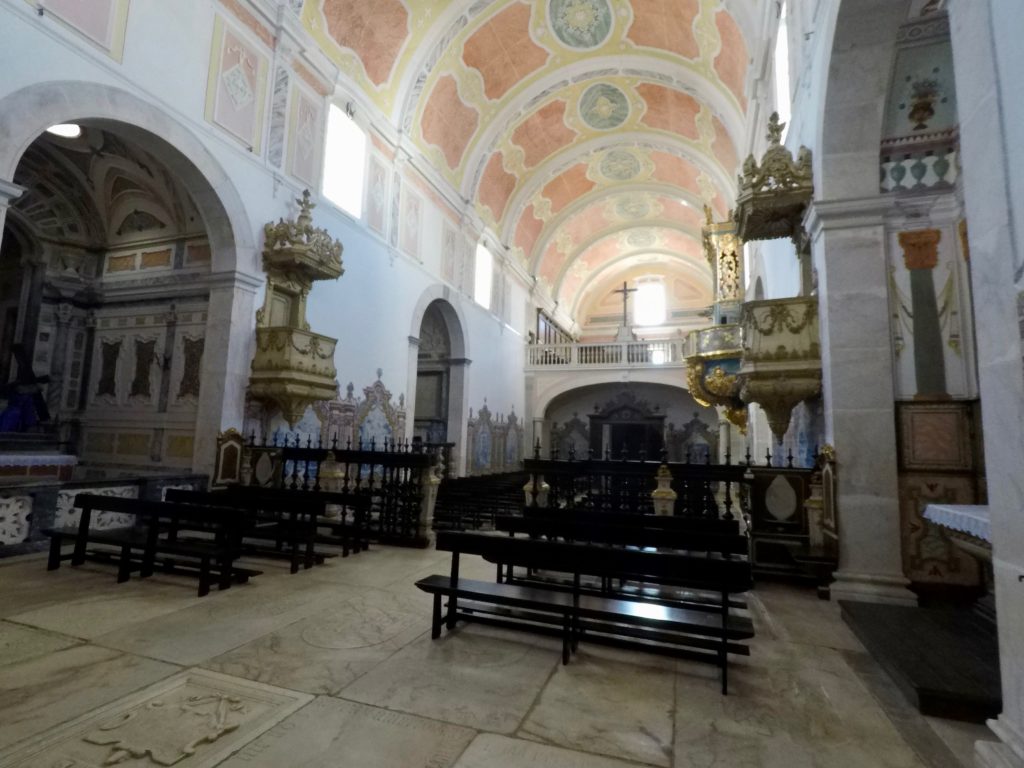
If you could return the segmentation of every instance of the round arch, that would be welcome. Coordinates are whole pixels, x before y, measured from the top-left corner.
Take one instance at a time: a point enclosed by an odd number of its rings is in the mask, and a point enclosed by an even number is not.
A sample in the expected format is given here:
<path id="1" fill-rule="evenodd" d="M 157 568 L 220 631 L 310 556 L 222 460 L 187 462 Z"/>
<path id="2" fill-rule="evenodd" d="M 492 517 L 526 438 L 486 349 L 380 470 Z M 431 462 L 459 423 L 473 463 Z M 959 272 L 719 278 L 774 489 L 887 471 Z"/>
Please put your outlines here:
<path id="1" fill-rule="evenodd" d="M 124 90 L 103 84 L 78 81 L 53 81 L 26 87 L 0 99 L 0 180 L 10 180 L 26 149 L 51 125 L 72 122 L 99 127 L 145 147 L 179 177 L 201 212 L 210 242 L 214 272 L 258 272 L 255 241 L 248 215 L 234 184 L 206 146 L 184 125 L 164 110 Z"/>
<path id="2" fill-rule="evenodd" d="M 66 80 L 32 84 L 0 98 L 0 191 L 9 185 L 26 150 L 50 125 L 71 122 L 108 131 L 126 141 L 146 149 L 180 180 L 201 214 L 211 251 L 210 309 L 207 320 L 206 349 L 218 351 L 203 355 L 201 373 L 202 395 L 199 399 L 192 463 L 193 471 L 212 471 L 217 436 L 223 429 L 240 427 L 243 419 L 244 387 L 248 379 L 252 337 L 251 324 L 238 319 L 252 317 L 255 311 L 254 295 L 263 281 L 255 233 L 239 192 L 217 158 L 188 126 L 164 109 L 118 87 L 93 82 Z"/>
<path id="3" fill-rule="evenodd" d="M 406 420 L 407 437 L 411 438 L 414 426 L 419 366 L 419 338 L 424 319 L 429 309 L 437 309 L 447 329 L 450 345 L 448 388 L 447 441 L 454 444 L 449 472 L 457 476 L 464 473 L 468 418 L 468 368 L 470 363 L 466 330 L 468 326 L 456 298 L 457 294 L 450 288 L 441 284 L 434 284 L 425 289 L 421 294 L 413 310 L 410 324 L 407 390 L 409 403 L 413 411 L 413 417 Z"/>

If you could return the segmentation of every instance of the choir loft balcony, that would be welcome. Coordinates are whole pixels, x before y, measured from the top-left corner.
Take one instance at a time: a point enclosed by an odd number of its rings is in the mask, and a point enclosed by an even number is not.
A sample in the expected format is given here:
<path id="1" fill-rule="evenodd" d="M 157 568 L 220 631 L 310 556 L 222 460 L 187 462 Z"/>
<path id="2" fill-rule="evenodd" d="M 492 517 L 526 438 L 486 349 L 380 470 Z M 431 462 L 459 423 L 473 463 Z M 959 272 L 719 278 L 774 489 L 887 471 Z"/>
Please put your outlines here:
<path id="1" fill-rule="evenodd" d="M 681 369 L 685 367 L 685 339 L 674 340 L 585 343 L 531 344 L 527 348 L 526 371 L 619 369 Z"/>

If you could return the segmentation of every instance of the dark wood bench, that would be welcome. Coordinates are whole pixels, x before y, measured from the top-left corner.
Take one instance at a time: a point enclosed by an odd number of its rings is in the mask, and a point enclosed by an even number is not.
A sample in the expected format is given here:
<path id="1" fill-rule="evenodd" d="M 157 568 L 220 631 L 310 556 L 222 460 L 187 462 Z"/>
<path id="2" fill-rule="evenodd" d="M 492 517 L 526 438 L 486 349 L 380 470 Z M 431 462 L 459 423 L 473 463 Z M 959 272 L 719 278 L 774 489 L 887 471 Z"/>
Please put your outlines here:
<path id="1" fill-rule="evenodd" d="M 367 494 L 347 492 L 315 491 L 296 489 L 270 488 L 241 485 L 231 485 L 216 493 L 224 493 L 235 498 L 251 499 L 288 504 L 297 502 L 316 505 L 317 511 L 315 542 L 324 544 L 341 546 L 343 557 L 369 548 L 368 521 L 371 498 Z M 341 517 L 337 518 L 326 515 L 328 506 L 340 507 L 342 511 Z M 324 530 L 331 532 L 325 535 Z"/>
<path id="2" fill-rule="evenodd" d="M 205 506 L 217 506 L 237 509 L 244 513 L 243 551 L 248 554 L 269 557 L 284 557 L 289 560 L 291 573 L 295 575 L 301 568 L 308 569 L 318 562 L 322 563 L 326 555 L 316 552 L 314 547 L 317 531 L 317 520 L 322 511 L 322 504 L 304 499 L 259 498 L 255 496 L 243 496 L 217 491 L 213 492 L 172 489 L 166 492 L 166 501 Z M 272 547 L 256 544 L 256 540 L 274 542 Z"/>
<path id="3" fill-rule="evenodd" d="M 495 530 L 513 535 L 524 534 L 534 538 L 683 552 L 712 553 L 749 557 L 749 538 L 743 534 L 722 532 L 736 530 L 735 524 L 728 521 L 716 521 L 730 524 L 714 525 L 704 519 L 692 519 L 688 525 L 685 518 L 671 518 L 674 522 L 668 526 L 648 515 L 614 515 L 614 524 L 609 524 L 604 514 L 595 514 L 587 518 L 527 517 L 520 515 L 495 515 Z M 618 581 L 618 596 L 669 605 L 684 604 L 695 609 L 718 610 L 718 596 L 711 592 L 686 589 L 689 585 L 673 577 L 663 579 L 636 573 L 631 577 L 622 576 Z M 669 598 L 654 596 L 634 588 L 627 591 L 627 583 L 644 581 L 662 586 L 680 588 Z M 497 581 L 535 581 L 539 576 L 529 572 L 517 579 L 513 570 L 514 563 L 498 564 Z M 603 595 L 612 592 L 611 579 L 603 579 L 599 590 Z M 746 608 L 745 600 L 729 597 L 732 608 Z"/>
<path id="4" fill-rule="evenodd" d="M 199 573 L 199 596 L 206 596 L 215 579 L 221 589 L 229 588 L 233 580 L 243 582 L 260 572 L 237 567 L 234 562 L 239 554 L 240 535 L 244 527 L 243 513 L 236 509 L 216 507 L 198 507 L 194 505 L 106 496 L 84 493 L 76 496 L 75 505 L 81 512 L 78 526 L 49 529 L 45 531 L 51 540 L 47 569 L 56 570 L 64 560 L 80 566 L 89 557 L 101 560 L 117 559 L 119 583 L 128 580 L 132 571 L 139 570 L 142 577 L 149 577 L 157 568 L 174 573 Z M 109 512 L 133 516 L 133 526 L 101 530 L 91 528 L 92 512 Z M 201 533 L 207 537 L 200 540 L 183 540 L 177 537 L 183 530 Z M 89 552 L 89 545 L 113 546 L 116 551 Z M 72 552 L 65 554 L 62 547 L 66 541 L 74 542 Z"/>
<path id="5" fill-rule="evenodd" d="M 437 549 L 453 553 L 450 575 L 434 575 L 415 582 L 418 588 L 433 595 L 432 637 L 439 637 L 442 622 L 451 630 L 458 619 L 480 621 L 548 632 L 554 627 L 562 639 L 564 664 L 583 635 L 592 639 L 605 638 L 616 642 L 640 641 L 640 647 L 650 650 L 685 650 L 687 656 L 715 663 L 722 669 L 722 692 L 727 693 L 728 653 L 749 655 L 749 648 L 741 642 L 753 636 L 753 624 L 748 617 L 736 615 L 729 607 L 728 595 L 747 591 L 753 586 L 748 559 L 711 553 L 658 552 L 609 546 L 511 537 L 505 535 L 438 531 Z M 720 593 L 718 612 L 649 604 L 641 601 L 581 593 L 579 583 L 581 574 L 612 578 L 638 573 L 683 579 L 698 588 Z M 559 570 L 574 574 L 574 588 L 571 592 L 534 585 L 496 583 L 460 578 L 459 561 L 461 554 L 479 555 L 491 563 L 514 562 L 528 568 Z M 447 611 L 442 615 L 442 599 L 447 597 Z"/>

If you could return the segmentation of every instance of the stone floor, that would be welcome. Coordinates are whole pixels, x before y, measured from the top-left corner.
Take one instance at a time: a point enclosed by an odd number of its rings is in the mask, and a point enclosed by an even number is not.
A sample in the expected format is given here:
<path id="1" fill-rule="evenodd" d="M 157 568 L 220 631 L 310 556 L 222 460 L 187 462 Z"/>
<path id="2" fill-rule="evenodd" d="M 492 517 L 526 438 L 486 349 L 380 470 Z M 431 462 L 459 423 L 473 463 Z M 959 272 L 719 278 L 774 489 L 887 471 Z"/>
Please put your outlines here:
<path id="1" fill-rule="evenodd" d="M 464 625 L 434 642 L 429 637 L 430 598 L 413 587 L 416 578 L 447 570 L 446 554 L 382 547 L 292 576 L 280 564 L 260 561 L 264 573 L 247 585 L 198 599 L 193 582 L 166 576 L 116 585 L 112 570 L 96 565 L 48 573 L 39 557 L 0 562 L 0 767 L 85 768 L 99 765 L 258 768 L 353 766 L 360 768 L 555 768 L 700 767 L 954 768 L 970 765 L 973 740 L 990 737 L 985 727 L 922 718 L 907 704 L 840 619 L 837 605 L 817 600 L 812 590 L 761 584 L 750 600 L 757 629 L 751 655 L 731 667 L 730 696 L 720 696 L 716 667 L 584 644 L 569 666 L 561 666 L 559 641 L 523 633 Z M 466 557 L 463 574 L 489 578 L 492 568 Z"/>

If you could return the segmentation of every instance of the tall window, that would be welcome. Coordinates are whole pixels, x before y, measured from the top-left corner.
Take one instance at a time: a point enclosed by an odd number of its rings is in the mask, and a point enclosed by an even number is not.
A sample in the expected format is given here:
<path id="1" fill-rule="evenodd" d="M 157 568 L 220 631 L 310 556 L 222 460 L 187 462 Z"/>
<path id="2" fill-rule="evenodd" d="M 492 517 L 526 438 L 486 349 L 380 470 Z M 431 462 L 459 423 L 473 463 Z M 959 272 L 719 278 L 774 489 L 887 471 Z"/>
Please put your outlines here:
<path id="1" fill-rule="evenodd" d="M 477 247 L 475 257 L 474 300 L 486 309 L 491 309 L 491 301 L 493 274 L 493 258 L 491 253 L 481 242 Z"/>
<path id="2" fill-rule="evenodd" d="M 787 125 L 783 135 L 783 141 L 788 132 L 791 115 L 791 97 L 790 64 L 788 37 L 787 2 L 781 4 L 778 28 L 774 51 L 774 78 L 775 102 L 780 121 Z"/>
<path id="3" fill-rule="evenodd" d="M 323 193 L 329 200 L 354 217 L 361 218 L 362 212 L 364 179 L 367 149 L 367 138 L 365 133 L 341 108 L 332 104 L 329 111 L 324 158 Z"/>
<path id="4" fill-rule="evenodd" d="M 634 324 L 640 326 L 653 326 L 662 324 L 666 318 L 666 300 L 664 283 L 660 281 L 646 281 L 637 283 L 637 292 L 634 299 Z"/>

